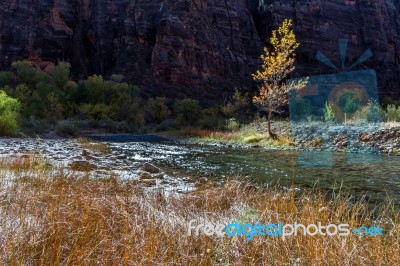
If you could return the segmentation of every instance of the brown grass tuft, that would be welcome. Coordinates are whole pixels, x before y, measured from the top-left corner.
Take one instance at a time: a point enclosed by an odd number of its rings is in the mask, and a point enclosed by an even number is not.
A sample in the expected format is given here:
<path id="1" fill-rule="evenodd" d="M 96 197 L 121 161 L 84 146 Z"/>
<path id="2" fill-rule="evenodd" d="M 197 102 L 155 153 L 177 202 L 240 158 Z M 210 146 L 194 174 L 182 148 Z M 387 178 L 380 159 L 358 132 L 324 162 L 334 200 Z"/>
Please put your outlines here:
<path id="1" fill-rule="evenodd" d="M 111 149 L 110 148 L 107 144 L 100 142 L 91 141 L 90 139 L 84 138 L 78 138 L 78 142 L 82 147 L 82 148 L 103 154 L 109 154 L 111 153 Z"/>

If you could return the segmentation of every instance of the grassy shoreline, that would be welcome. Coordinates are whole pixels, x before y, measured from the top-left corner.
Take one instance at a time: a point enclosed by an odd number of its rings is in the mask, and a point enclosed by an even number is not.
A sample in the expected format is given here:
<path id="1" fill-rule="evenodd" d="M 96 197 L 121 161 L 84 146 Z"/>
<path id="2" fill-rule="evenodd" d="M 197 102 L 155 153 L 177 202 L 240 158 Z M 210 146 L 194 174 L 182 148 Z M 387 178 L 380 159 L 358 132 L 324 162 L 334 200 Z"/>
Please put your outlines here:
<path id="1" fill-rule="evenodd" d="M 0 166 L 1 179 L 0 202 L 0 263 L 4 265 L 112 265 L 116 264 L 131 265 L 245 265 L 249 264 L 290 265 L 395 265 L 400 260 L 400 214 L 394 205 L 389 202 L 379 205 L 371 212 L 364 200 L 353 202 L 350 195 L 344 192 L 329 196 L 321 191 L 310 189 L 297 193 L 292 189 L 284 189 L 277 187 L 261 188 L 244 181 L 229 180 L 219 185 L 208 183 L 190 193 L 175 195 L 165 195 L 161 189 L 153 192 L 147 191 L 132 180 L 119 180 L 116 176 L 103 179 L 95 179 L 83 176 L 78 177 L 73 171 L 62 171 L 51 167 L 40 159 L 25 157 L 11 161 L 3 160 Z M 276 222 L 312 224 L 348 223 L 352 227 L 379 225 L 385 229 L 383 237 L 360 237 L 351 235 L 347 237 L 308 237 L 301 235 L 283 240 L 279 238 L 257 237 L 248 242 L 244 237 L 188 236 L 188 222 L 193 219 L 224 224 L 238 220 L 245 222 Z M 7 178 L 7 173 L 13 173 L 13 179 Z"/>

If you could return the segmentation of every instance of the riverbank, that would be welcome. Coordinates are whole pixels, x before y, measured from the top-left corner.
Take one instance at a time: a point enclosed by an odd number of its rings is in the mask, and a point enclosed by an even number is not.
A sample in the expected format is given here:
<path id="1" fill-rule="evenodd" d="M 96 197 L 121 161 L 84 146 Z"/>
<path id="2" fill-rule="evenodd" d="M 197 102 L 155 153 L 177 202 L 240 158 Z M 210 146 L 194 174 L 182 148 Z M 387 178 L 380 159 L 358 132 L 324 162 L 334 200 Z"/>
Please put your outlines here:
<path id="1" fill-rule="evenodd" d="M 375 153 L 378 152 L 390 155 L 400 155 L 400 123 L 380 123 L 350 124 L 346 125 L 330 123 L 323 123 L 313 122 L 292 124 L 286 121 L 278 121 L 273 123 L 273 131 L 279 135 L 278 139 L 274 140 L 270 139 L 266 129 L 267 127 L 266 122 L 259 122 L 246 125 L 234 132 L 228 132 L 194 129 L 189 129 L 181 131 L 177 135 L 190 137 L 196 140 L 206 142 L 219 143 L 229 145 L 248 145 L 252 147 L 263 147 L 272 149 L 291 150 L 328 150 L 343 152 L 342 151 Z"/>
<path id="2" fill-rule="evenodd" d="M 400 258 L 400 219 L 397 207 L 389 201 L 376 207 L 372 213 L 364 200 L 356 201 L 344 190 L 330 196 L 315 189 L 298 190 L 279 187 L 261 188 L 246 181 L 228 180 L 218 184 L 207 182 L 191 192 L 176 194 L 166 193 L 161 190 L 150 190 L 134 180 L 111 175 L 98 178 L 69 169 L 55 167 L 36 157 L 24 157 L 17 160 L 2 160 L 0 167 L 0 229 L 1 233 L 0 244 L 0 263 L 4 265 L 24 264 L 39 265 L 44 263 L 73 265 L 80 264 L 122 264 L 126 265 L 171 264 L 199 265 L 232 264 L 307 265 L 315 263 L 330 265 L 396 265 Z M 292 223 L 313 224 L 319 221 L 322 225 L 348 223 L 351 229 L 363 226 L 379 226 L 384 229 L 383 236 L 358 236 L 354 234 L 347 236 L 293 236 L 286 238 L 257 236 L 248 242 L 245 236 L 224 237 L 188 234 L 188 224 L 193 219 L 196 223 L 209 221 L 224 224 L 236 221 L 243 223 Z"/>

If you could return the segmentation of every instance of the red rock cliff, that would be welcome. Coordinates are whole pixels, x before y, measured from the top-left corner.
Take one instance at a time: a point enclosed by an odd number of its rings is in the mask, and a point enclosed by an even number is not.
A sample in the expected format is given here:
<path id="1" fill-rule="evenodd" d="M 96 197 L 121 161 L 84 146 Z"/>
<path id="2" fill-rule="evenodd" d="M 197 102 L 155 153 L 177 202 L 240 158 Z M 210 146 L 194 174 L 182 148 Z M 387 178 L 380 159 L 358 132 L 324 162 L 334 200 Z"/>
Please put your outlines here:
<path id="1" fill-rule="evenodd" d="M 224 90 L 228 90 L 236 86 L 252 86 L 250 74 L 258 66 L 258 58 L 265 40 L 273 28 L 286 17 L 293 18 L 301 47 L 298 53 L 298 70 L 296 75 L 306 75 L 332 72 L 313 58 L 319 49 L 340 66 L 337 39 L 346 38 L 350 40 L 348 61 L 353 62 L 365 49 L 372 48 L 375 57 L 363 66 L 376 69 L 379 74 L 379 85 L 382 95 L 399 96 L 400 80 L 400 3 L 396 0 L 290 0 L 273 1 L 269 0 L 89 0 L 45 0 L 41 1 L 19 0 L 3 0 L 0 4 L 0 63 L 2 69 L 8 69 L 12 61 L 29 58 L 40 61 L 66 60 L 72 63 L 74 78 L 82 78 L 91 74 L 123 73 L 133 81 L 141 85 L 146 95 L 162 94 L 174 97 L 185 96 L 208 99 L 218 99 Z"/>

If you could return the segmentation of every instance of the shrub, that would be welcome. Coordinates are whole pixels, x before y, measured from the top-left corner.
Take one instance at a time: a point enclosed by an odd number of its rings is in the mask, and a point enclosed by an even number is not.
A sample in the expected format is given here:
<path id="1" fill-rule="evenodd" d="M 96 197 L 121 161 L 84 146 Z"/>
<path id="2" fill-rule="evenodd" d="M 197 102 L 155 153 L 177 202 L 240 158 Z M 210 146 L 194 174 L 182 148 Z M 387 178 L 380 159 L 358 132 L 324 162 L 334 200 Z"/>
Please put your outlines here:
<path id="1" fill-rule="evenodd" d="M 155 97 L 157 98 L 152 98 L 148 100 L 145 106 L 145 117 L 147 122 L 156 123 L 160 123 L 170 116 L 171 112 L 167 105 L 166 106 L 166 101 L 167 101 L 165 97 Z"/>
<path id="2" fill-rule="evenodd" d="M 354 114 L 353 119 L 357 121 L 358 120 L 363 120 L 369 122 L 381 122 L 382 120 L 382 116 L 380 107 L 379 103 L 375 101 L 371 101 Z"/>
<path id="3" fill-rule="evenodd" d="M 239 129 L 240 125 L 236 119 L 235 118 L 230 118 L 232 119 L 228 119 L 226 122 L 225 128 L 228 130 L 234 132 L 232 131 L 237 131 Z"/>
<path id="4" fill-rule="evenodd" d="M 330 103 L 326 102 L 324 110 L 324 120 L 327 122 L 331 122 L 335 120 L 335 115 L 332 105 Z"/>
<path id="5" fill-rule="evenodd" d="M 45 81 L 48 75 L 44 72 L 38 70 L 34 67 L 32 62 L 28 61 L 18 61 L 13 63 L 12 62 L 12 67 L 15 71 L 16 77 L 18 84 L 24 84 L 30 88 L 32 89 L 35 88 L 38 83 L 42 81 Z"/>
<path id="6" fill-rule="evenodd" d="M 63 137 L 76 136 L 78 131 L 78 130 L 74 122 L 70 120 L 65 120 L 63 121 L 58 122 L 55 128 L 56 134 L 59 136 Z"/>
<path id="7" fill-rule="evenodd" d="M 200 115 L 201 110 L 199 104 L 200 103 L 196 100 L 190 99 L 184 99 L 182 100 L 177 100 L 174 105 L 174 110 L 177 120 L 180 124 L 193 124 L 200 119 Z"/>
<path id="8" fill-rule="evenodd" d="M 244 122 L 248 119 L 249 115 L 249 111 L 250 105 L 249 97 L 247 93 L 243 93 L 243 94 L 239 91 L 236 87 L 233 95 L 228 101 L 222 108 L 222 112 L 225 116 L 227 118 L 234 118 L 240 122 Z"/>
<path id="9" fill-rule="evenodd" d="M 18 125 L 17 120 L 18 112 L 20 108 L 20 104 L 18 100 L 15 99 L 8 96 L 7 95 L 4 91 L 0 91 L 0 135 L 7 136 L 14 135 L 17 133 L 18 129 Z"/>
<path id="10" fill-rule="evenodd" d="M 12 72 L 0 72 L 0 87 L 3 87 L 12 85 L 14 78 L 14 76 Z"/>
<path id="11" fill-rule="evenodd" d="M 198 126 L 204 129 L 219 129 L 223 128 L 225 124 L 225 120 L 220 112 L 220 108 L 218 107 L 212 107 L 204 109 L 201 112 L 201 119 L 197 122 Z"/>
<path id="12" fill-rule="evenodd" d="M 66 86 L 70 79 L 70 70 L 71 66 L 69 63 L 65 62 L 60 62 L 52 69 L 51 74 L 52 79 L 54 83 L 59 89 L 63 89 Z"/>
<path id="13" fill-rule="evenodd" d="M 304 98 L 298 97 L 296 99 L 291 102 L 290 109 L 291 117 L 292 121 L 307 121 L 308 117 L 310 117 L 313 113 L 312 105 L 310 101 L 310 100 Z"/>
<path id="14" fill-rule="evenodd" d="M 123 75 L 119 74 L 113 74 L 110 76 L 110 80 L 115 82 L 120 83 L 124 80 L 125 77 Z"/>
<path id="15" fill-rule="evenodd" d="M 383 110 L 383 114 L 385 121 L 390 122 L 400 122 L 400 106 L 398 107 L 397 107 L 393 104 L 389 104 L 386 108 L 386 110 Z"/>

